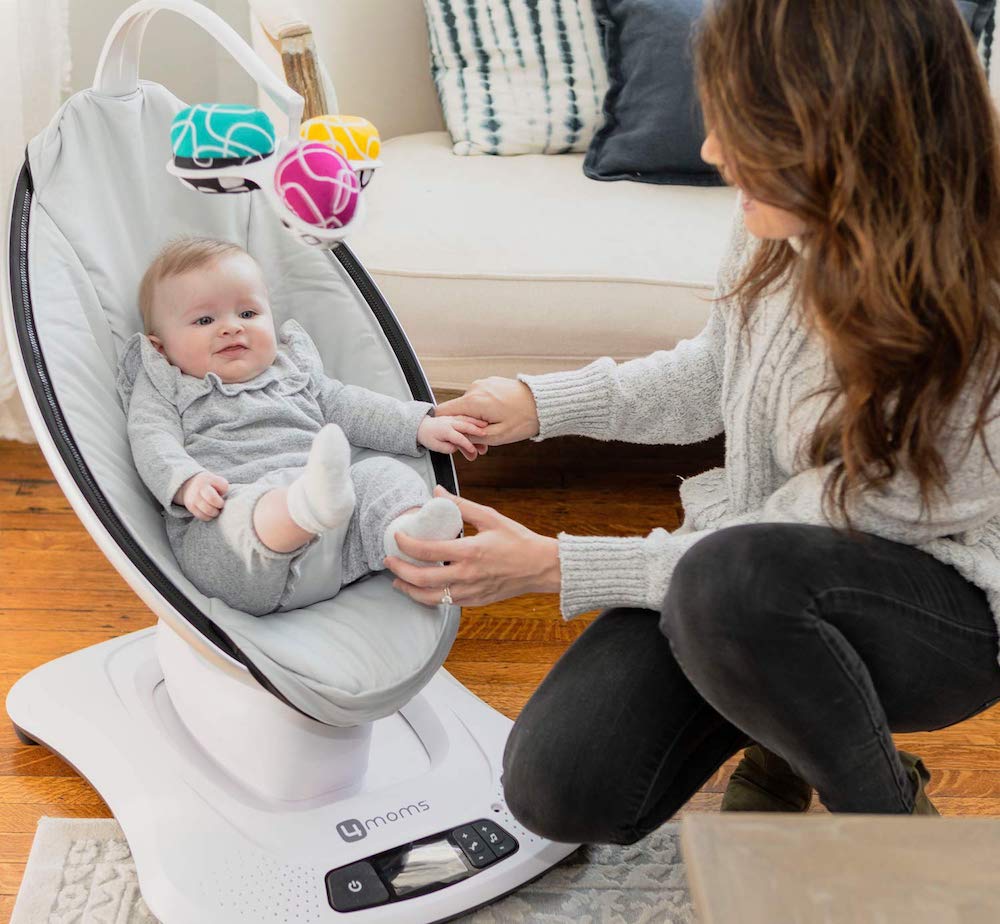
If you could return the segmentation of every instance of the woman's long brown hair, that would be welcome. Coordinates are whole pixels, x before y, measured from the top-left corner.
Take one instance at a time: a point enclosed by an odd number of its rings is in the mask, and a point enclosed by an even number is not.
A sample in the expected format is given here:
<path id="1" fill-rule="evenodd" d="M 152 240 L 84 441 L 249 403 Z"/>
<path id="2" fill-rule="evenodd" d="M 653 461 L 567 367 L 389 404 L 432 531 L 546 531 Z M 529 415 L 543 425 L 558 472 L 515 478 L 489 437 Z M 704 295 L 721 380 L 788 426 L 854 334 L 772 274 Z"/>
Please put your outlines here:
<path id="1" fill-rule="evenodd" d="M 982 66 L 954 0 L 716 0 L 707 4 L 694 38 L 698 90 L 708 126 L 716 131 L 730 176 L 754 198 L 796 214 L 807 225 L 801 261 L 786 241 L 762 241 L 729 297 L 742 307 L 744 329 L 755 301 L 773 287 L 791 283 L 802 321 L 822 333 L 837 383 L 818 392 L 831 395 L 808 447 L 811 466 L 836 461 L 823 501 L 835 500 L 850 531 L 848 492 L 883 485 L 902 467 L 919 480 L 922 512 L 930 508 L 934 490 L 945 490 L 949 474 L 939 449 L 951 412 L 972 383 L 982 385 L 966 449 L 978 433 L 992 465 L 984 431 L 1000 381 L 1000 135 Z"/>

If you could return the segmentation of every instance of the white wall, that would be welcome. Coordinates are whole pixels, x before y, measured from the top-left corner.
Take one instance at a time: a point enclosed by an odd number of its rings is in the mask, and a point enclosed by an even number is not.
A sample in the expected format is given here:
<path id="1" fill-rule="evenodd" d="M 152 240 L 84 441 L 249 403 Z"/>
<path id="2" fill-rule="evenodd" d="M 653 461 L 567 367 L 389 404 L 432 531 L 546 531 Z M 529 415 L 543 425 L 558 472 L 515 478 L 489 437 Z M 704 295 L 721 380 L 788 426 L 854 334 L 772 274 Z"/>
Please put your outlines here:
<path id="1" fill-rule="evenodd" d="M 157 13 L 147 28 L 140 70 L 141 77 L 161 83 L 186 102 L 223 102 L 256 104 L 255 85 L 218 44 L 190 20 L 169 11 Z M 69 0 L 69 26 L 72 61 L 71 90 L 75 92 L 92 85 L 95 68 L 107 33 L 119 14 L 130 5 L 130 0 Z M 249 8 L 247 0 L 203 0 L 204 4 L 215 11 L 249 41 Z"/>

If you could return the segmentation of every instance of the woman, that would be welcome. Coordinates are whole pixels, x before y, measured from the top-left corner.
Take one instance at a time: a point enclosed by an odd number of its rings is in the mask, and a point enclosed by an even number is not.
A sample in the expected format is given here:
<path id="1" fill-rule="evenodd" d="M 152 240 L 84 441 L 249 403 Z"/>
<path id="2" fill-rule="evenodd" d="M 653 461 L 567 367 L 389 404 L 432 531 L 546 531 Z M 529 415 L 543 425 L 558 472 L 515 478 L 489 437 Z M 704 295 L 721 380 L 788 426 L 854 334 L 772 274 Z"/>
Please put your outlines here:
<path id="1" fill-rule="evenodd" d="M 935 813 L 923 790 L 928 775 L 919 759 L 897 752 L 890 733 L 937 729 L 972 716 L 1000 699 L 996 617 L 1000 615 L 1000 472 L 990 451 L 1000 450 L 1000 138 L 982 69 L 954 3 L 943 0 L 843 0 L 836 4 L 790 0 L 716 0 L 704 13 L 695 41 L 698 87 L 709 130 L 702 155 L 742 189 L 737 221 L 706 329 L 670 351 L 618 365 L 606 357 L 576 372 L 483 381 L 442 410 L 488 419 L 490 445 L 568 434 L 651 443 L 691 443 L 726 431 L 726 465 L 683 482 L 684 525 L 643 538 L 540 537 L 490 509 L 462 501 L 463 514 L 479 535 L 442 544 L 398 538 L 404 553 L 448 565 L 421 570 L 390 559 L 399 588 L 423 603 L 482 604 L 527 591 L 559 591 L 564 616 L 606 608 L 555 665 L 515 723 L 504 759 L 504 788 L 511 809 L 527 828 L 558 841 L 631 843 L 669 819 L 729 756 L 751 744 L 727 792 L 726 808 L 805 809 L 812 790 L 834 812 Z"/>

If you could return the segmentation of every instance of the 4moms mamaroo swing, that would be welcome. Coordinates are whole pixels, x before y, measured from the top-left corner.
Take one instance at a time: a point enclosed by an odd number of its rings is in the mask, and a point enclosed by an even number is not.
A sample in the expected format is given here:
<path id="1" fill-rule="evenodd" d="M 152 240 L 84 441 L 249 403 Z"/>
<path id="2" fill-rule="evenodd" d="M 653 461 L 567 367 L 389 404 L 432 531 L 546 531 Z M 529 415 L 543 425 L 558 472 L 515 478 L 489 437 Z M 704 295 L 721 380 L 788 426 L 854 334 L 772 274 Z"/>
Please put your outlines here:
<path id="1" fill-rule="evenodd" d="M 393 591 L 387 575 L 371 576 L 310 607 L 256 618 L 204 596 L 182 575 L 169 549 L 159 508 L 134 469 L 115 381 L 117 353 L 141 324 L 135 300 L 140 274 L 166 240 L 190 232 L 239 242 L 258 260 L 267 278 L 278 323 L 292 316 L 312 335 L 330 375 L 401 398 L 432 400 L 428 384 L 399 325 L 362 266 L 340 240 L 363 215 L 363 187 L 377 163 L 371 156 L 331 158 L 333 136 L 367 137 L 365 124 L 330 116 L 327 141 L 299 131 L 302 103 L 218 16 L 193 0 L 142 0 L 119 17 L 106 41 L 92 89 L 73 95 L 30 145 L 14 191 L 10 215 L 4 320 L 19 389 L 44 455 L 72 506 L 102 551 L 159 619 L 159 625 L 62 657 L 22 677 L 7 696 L 7 711 L 23 738 L 48 746 L 78 769 L 105 799 L 128 837 L 146 904 L 166 924 L 269 924 L 273 922 L 441 922 L 509 893 L 560 861 L 576 846 L 548 842 L 523 829 L 505 808 L 500 781 L 501 756 L 511 723 L 462 687 L 441 667 L 455 637 L 461 612 L 454 606 L 424 607 Z M 253 76 L 289 119 L 288 136 L 254 150 L 207 154 L 171 127 L 185 106 L 161 86 L 137 79 L 143 31 L 159 9 L 181 13 L 208 31 Z M 428 480 L 456 490 L 454 469 L 446 455 L 404 460 Z M 280 178 L 322 188 L 306 201 Z M 204 181 L 220 194 L 201 196 L 174 178 L 196 188 Z M 209 131 L 222 123 L 188 112 Z M 315 147 L 318 167 L 298 144 Z M 234 117 L 255 124 L 256 109 Z"/>

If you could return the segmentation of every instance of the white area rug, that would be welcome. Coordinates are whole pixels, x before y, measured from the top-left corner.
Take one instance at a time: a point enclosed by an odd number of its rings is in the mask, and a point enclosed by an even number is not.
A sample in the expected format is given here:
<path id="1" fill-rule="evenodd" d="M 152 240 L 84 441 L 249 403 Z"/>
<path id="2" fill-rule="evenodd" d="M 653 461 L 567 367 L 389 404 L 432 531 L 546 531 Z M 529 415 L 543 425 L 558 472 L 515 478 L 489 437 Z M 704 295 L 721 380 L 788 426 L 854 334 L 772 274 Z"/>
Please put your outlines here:
<path id="1" fill-rule="evenodd" d="M 667 824 L 638 844 L 626 847 L 608 846 L 582 848 L 542 878 L 501 901 L 462 918 L 462 924 L 684 924 L 696 924 L 681 859 L 677 824 Z M 119 826 L 112 820 L 41 818 L 10 924 L 157 924 L 140 895 L 130 851 Z"/>

